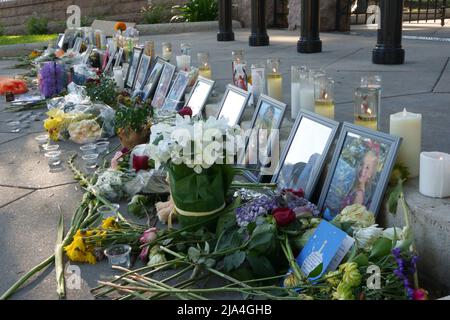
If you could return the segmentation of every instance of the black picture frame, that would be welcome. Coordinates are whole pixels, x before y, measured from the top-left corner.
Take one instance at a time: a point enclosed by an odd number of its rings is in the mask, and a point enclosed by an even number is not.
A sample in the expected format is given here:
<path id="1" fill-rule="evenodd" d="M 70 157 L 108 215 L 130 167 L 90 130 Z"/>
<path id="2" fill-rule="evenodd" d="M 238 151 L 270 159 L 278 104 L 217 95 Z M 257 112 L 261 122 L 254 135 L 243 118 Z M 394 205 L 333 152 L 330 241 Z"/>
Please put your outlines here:
<path id="1" fill-rule="evenodd" d="M 114 63 L 114 67 L 119 67 L 122 63 L 123 54 L 124 50 L 123 48 L 119 48 L 119 49 L 116 54 Z"/>
<path id="2" fill-rule="evenodd" d="M 300 111 L 293 126 L 290 134 L 280 158 L 277 168 L 271 180 L 272 183 L 280 183 L 280 175 L 284 167 L 287 158 L 290 153 L 292 146 L 299 134 L 303 133 L 299 131 L 301 126 L 306 121 L 313 122 L 317 124 L 330 129 L 328 137 L 323 147 L 322 153 L 316 158 L 314 158 L 314 168 L 310 168 L 311 175 L 309 177 L 308 182 L 304 188 L 305 198 L 311 200 L 324 168 L 326 161 L 331 149 L 340 125 L 338 122 L 311 112 L 305 111 Z M 279 184 L 278 189 L 288 188 L 292 188 L 292 185 L 285 186 L 287 185 L 280 186 Z M 314 153 L 309 156 L 310 161 L 313 155 L 319 153 Z M 309 162 L 304 162 L 306 168 Z M 313 142 L 309 140 L 307 141 L 310 145 Z M 318 148 L 316 143 L 313 148 Z M 299 146 L 297 143 L 296 145 L 297 149 Z M 309 146 L 305 146 L 306 149 Z"/>
<path id="3" fill-rule="evenodd" d="M 165 99 L 170 89 L 172 80 L 176 70 L 176 66 L 164 61 L 164 66 L 160 76 L 160 78 L 151 103 L 152 107 L 159 109 L 164 105 Z"/>
<path id="4" fill-rule="evenodd" d="M 151 57 L 144 54 L 143 54 L 140 61 L 139 65 L 137 69 L 136 75 L 132 91 L 136 92 L 137 91 L 141 91 L 144 86 L 145 86 L 146 80 L 149 74 L 151 65 Z"/>
<path id="5" fill-rule="evenodd" d="M 183 71 L 179 71 L 167 96 L 161 109 L 165 111 L 176 111 L 178 106 L 183 99 L 187 86 L 189 83 L 189 73 Z"/>
<path id="6" fill-rule="evenodd" d="M 215 84 L 214 80 L 209 79 L 199 76 L 196 81 L 186 102 L 185 105 L 191 108 L 193 113 L 193 116 L 197 116 L 202 115 L 204 108 L 209 97 L 213 89 Z"/>
<path id="7" fill-rule="evenodd" d="M 241 106 L 233 105 L 233 111 L 236 116 L 235 119 L 230 119 L 228 125 L 232 126 L 240 124 L 242 116 L 248 103 L 251 96 L 251 93 L 235 86 L 229 83 L 226 88 L 224 95 L 219 106 L 219 111 L 217 115 L 217 119 L 220 119 L 224 114 L 227 102 L 231 94 L 238 95 L 243 98 Z"/>
<path id="8" fill-rule="evenodd" d="M 376 131 L 345 122 L 342 127 L 341 131 L 330 166 L 327 176 L 322 189 L 318 203 L 318 209 L 324 213 L 325 219 L 330 220 L 340 213 L 339 210 L 335 212 L 326 213 L 326 204 L 335 175 L 339 160 L 341 159 L 341 155 L 348 137 L 366 139 L 366 140 L 370 139 L 371 143 L 375 142 L 379 144 L 384 144 L 390 147 L 386 154 L 381 173 L 377 173 L 378 177 L 378 181 L 376 183 L 376 187 L 371 197 L 370 205 L 366 208 L 376 216 L 382 203 L 384 194 L 386 190 L 392 170 L 394 166 L 402 139 L 388 134 Z"/>
<path id="9" fill-rule="evenodd" d="M 249 144 L 253 136 L 256 124 L 263 106 L 267 104 L 271 106 L 281 112 L 280 116 L 275 125 L 271 130 L 279 130 L 285 115 L 287 104 L 272 98 L 269 95 L 261 94 L 256 107 L 251 123 L 251 136 L 246 138 L 244 152 L 240 159 L 241 164 L 245 167 L 249 168 L 249 166 L 246 162 L 246 158 L 248 154 L 249 150 Z M 244 173 L 244 177 L 248 180 L 254 182 L 262 182 L 266 180 L 270 180 L 272 176 L 265 175 L 261 175 L 261 167 L 258 160 L 258 168 L 252 168 Z M 272 151 L 279 152 L 279 148 L 272 148 L 273 146 L 271 144 L 268 148 L 268 152 L 273 156 Z M 275 154 L 275 158 L 277 158 L 277 154 Z"/>
<path id="10" fill-rule="evenodd" d="M 157 86 L 159 82 L 160 76 L 164 67 L 164 62 L 166 61 L 159 57 L 156 57 L 153 66 L 149 75 L 146 80 L 145 84 L 143 88 L 144 97 L 143 100 L 145 101 L 149 99 L 152 99 L 155 92 Z"/>
<path id="11" fill-rule="evenodd" d="M 61 49 L 63 49 L 65 40 L 65 33 L 60 33 L 58 36 L 58 38 L 56 42 L 56 46 Z"/>
<path id="12" fill-rule="evenodd" d="M 117 59 L 117 57 L 118 53 L 116 49 L 115 52 L 111 53 L 108 58 L 108 61 L 105 67 L 104 72 L 106 74 L 110 74 L 112 71 L 112 66 L 115 59 Z"/>
<path id="13" fill-rule="evenodd" d="M 132 53 L 129 66 L 125 80 L 125 88 L 130 89 L 132 89 L 134 86 L 137 74 L 137 70 L 139 66 L 144 49 L 140 47 L 134 47 Z"/>

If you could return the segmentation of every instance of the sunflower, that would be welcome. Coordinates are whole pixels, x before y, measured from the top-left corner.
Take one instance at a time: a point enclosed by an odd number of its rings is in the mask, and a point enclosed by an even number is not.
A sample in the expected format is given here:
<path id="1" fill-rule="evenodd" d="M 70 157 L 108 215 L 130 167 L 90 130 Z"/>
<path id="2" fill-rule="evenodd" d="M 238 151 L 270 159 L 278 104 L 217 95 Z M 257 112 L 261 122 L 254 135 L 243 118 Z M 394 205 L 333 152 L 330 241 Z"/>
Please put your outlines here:
<path id="1" fill-rule="evenodd" d="M 92 235 L 92 232 L 86 232 L 79 229 L 73 238 L 72 243 L 64 247 L 64 249 L 68 257 L 71 261 L 84 263 L 95 264 L 96 262 L 96 258 L 94 254 L 94 248 L 85 244 L 83 237 Z"/>
<path id="2" fill-rule="evenodd" d="M 126 30 L 127 28 L 126 24 L 123 22 L 117 22 L 114 27 L 114 29 L 116 32 L 120 30 L 122 32 Z"/>

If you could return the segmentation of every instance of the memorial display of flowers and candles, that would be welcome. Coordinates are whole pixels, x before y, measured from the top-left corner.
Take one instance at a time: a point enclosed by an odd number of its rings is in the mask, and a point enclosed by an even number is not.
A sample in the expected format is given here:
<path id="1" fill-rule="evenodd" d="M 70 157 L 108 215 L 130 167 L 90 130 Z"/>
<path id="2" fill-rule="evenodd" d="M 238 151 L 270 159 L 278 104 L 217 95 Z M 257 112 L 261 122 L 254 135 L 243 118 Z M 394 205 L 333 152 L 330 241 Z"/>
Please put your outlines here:
<path id="1" fill-rule="evenodd" d="M 418 256 L 402 185 L 409 175 L 416 176 L 419 171 L 421 116 L 405 111 L 391 116 L 391 135 L 377 131 L 382 86 L 365 79 L 355 93 L 355 125 L 334 122 L 334 81 L 322 70 L 309 70 L 305 67 L 292 67 L 291 116 L 295 123 L 282 156 L 269 176 L 253 178 L 260 167 L 239 160 L 252 154 L 250 137 L 240 125 L 229 125 L 227 118 L 205 117 L 204 110 L 210 91 L 201 89 L 201 79 L 214 83 L 209 53 L 202 52 L 192 60 L 190 44 L 182 44 L 175 66 L 171 64 L 173 48 L 171 42 L 162 44 L 163 61 L 157 57 L 153 40 L 139 47 L 139 33 L 121 22 L 115 25 L 115 37 L 107 38 L 101 31 L 84 28 L 66 31 L 60 47 L 37 52 L 23 61 L 35 71 L 28 75 L 29 90 L 37 89 L 40 105 L 48 107 L 43 125 L 46 133 L 35 138 L 49 160 L 50 172 L 61 164 L 53 144 L 60 139 L 80 144 L 79 153 L 71 155 L 68 165 L 85 192 L 66 232 L 61 218 L 58 227 L 58 242 L 54 254 L 20 278 L 1 298 L 8 299 L 41 269 L 54 264 L 57 271 L 57 293 L 61 298 L 66 294 L 62 272 L 64 258 L 75 263 L 109 263 L 121 275 L 108 279 L 98 279 L 99 286 L 92 289 L 93 296 L 126 299 L 210 299 L 225 294 L 241 299 L 321 300 L 426 299 L 428 294 L 419 283 L 417 266 Z M 233 53 L 231 84 L 251 95 L 255 110 L 251 132 L 256 132 L 258 144 L 268 156 L 274 155 L 277 146 L 263 139 L 260 130 L 276 136 L 286 108 L 282 101 L 282 77 L 279 58 L 267 59 L 267 69 L 255 63 L 250 70 L 241 50 Z M 405 227 L 383 228 L 375 220 L 385 197 L 390 212 L 399 210 L 405 217 Z M 448 168 L 448 157 L 438 154 L 422 154 L 422 169 L 439 177 L 441 168 Z M 420 189 L 432 196 L 448 195 L 450 187 L 444 183 L 439 190 L 431 189 L 425 183 Z M 155 97 L 176 96 L 178 105 L 159 103 L 156 108 L 151 100 Z M 12 103 L 10 110 L 19 111 L 34 108 L 36 103 Z M 189 82 L 176 81 L 178 72 L 190 72 Z M 307 138 L 316 133 L 325 139 L 312 145 Z M 117 135 L 120 143 L 113 150 L 108 139 Z M 199 66 L 192 71 L 191 62 L 196 60 Z M 403 165 L 395 165 L 398 153 Z M 234 107 L 224 99 L 223 107 Z M 333 151 L 330 147 L 335 140 L 338 147 Z M 21 130 L 20 124 L 14 124 L 14 130 Z M 2 90 L 12 90 L 4 83 Z M 301 152 L 295 148 L 303 143 Z M 189 99 L 183 98 L 190 89 Z"/>

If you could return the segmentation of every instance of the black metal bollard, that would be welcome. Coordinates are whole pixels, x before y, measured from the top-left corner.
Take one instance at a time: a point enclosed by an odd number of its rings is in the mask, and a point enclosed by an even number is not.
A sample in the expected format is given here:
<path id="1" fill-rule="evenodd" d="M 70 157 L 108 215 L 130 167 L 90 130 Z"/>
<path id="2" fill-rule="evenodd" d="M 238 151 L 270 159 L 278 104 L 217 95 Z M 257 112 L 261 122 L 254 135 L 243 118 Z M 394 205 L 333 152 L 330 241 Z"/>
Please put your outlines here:
<path id="1" fill-rule="evenodd" d="M 219 31 L 217 34 L 217 41 L 234 41 L 235 37 L 234 33 L 232 29 L 232 0 L 219 0 Z"/>
<path id="2" fill-rule="evenodd" d="M 403 64 L 405 59 L 405 52 L 401 45 L 402 38 L 403 8 L 404 0 L 380 0 L 380 25 L 378 31 L 378 35 L 377 44 L 373 51 L 372 60 L 374 64 Z"/>
<path id="3" fill-rule="evenodd" d="M 251 34 L 249 38 L 249 46 L 268 46 L 270 41 L 269 42 L 269 37 L 267 33 L 266 22 L 266 5 L 265 0 L 251 0 Z"/>
<path id="4" fill-rule="evenodd" d="M 320 29 L 319 0 L 301 0 L 301 36 L 297 44 L 297 51 L 300 53 L 317 53 L 322 51 L 322 43 L 319 36 Z"/>

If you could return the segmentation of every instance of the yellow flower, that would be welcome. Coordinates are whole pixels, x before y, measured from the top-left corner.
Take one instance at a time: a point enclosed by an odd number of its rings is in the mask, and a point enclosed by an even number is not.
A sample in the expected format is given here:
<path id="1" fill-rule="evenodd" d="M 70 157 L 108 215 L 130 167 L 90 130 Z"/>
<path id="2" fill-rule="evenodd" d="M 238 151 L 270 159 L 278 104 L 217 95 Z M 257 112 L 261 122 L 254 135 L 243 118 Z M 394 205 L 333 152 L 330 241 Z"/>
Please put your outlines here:
<path id="1" fill-rule="evenodd" d="M 365 206 L 359 204 L 356 204 L 345 207 L 340 214 L 336 216 L 334 220 L 341 223 L 348 222 L 354 224 L 358 227 L 364 228 L 369 227 L 375 224 L 375 217 L 373 213 L 367 210 Z"/>
<path id="2" fill-rule="evenodd" d="M 104 229 L 112 229 L 114 230 L 119 228 L 116 221 L 114 217 L 110 217 L 108 218 L 103 220 L 102 223 L 101 228 Z"/>
<path id="3" fill-rule="evenodd" d="M 343 277 L 342 279 L 345 284 L 351 287 L 356 287 L 360 285 L 361 281 L 361 275 L 359 271 L 358 266 L 356 263 L 347 263 L 340 266 L 339 269 L 342 272 L 344 272 Z"/>
<path id="4" fill-rule="evenodd" d="M 340 278 L 341 272 L 339 271 L 335 271 L 333 272 L 328 272 L 325 277 L 327 282 L 333 287 L 337 287 L 338 286 L 340 282 Z"/>
<path id="5" fill-rule="evenodd" d="M 341 282 L 338 286 L 336 290 L 332 295 L 332 298 L 335 300 L 354 300 L 355 298 L 352 292 L 352 288 L 347 285 L 343 282 Z"/>
<path id="6" fill-rule="evenodd" d="M 89 231 L 85 232 L 80 230 L 74 235 L 72 243 L 64 247 L 64 249 L 68 257 L 71 261 L 78 262 L 94 264 L 96 263 L 96 258 L 93 252 L 94 248 L 86 245 L 83 238 L 86 236 L 91 236 L 93 233 L 93 231 Z"/>
<path id="7" fill-rule="evenodd" d="M 30 59 L 34 59 L 40 56 L 41 54 L 39 51 L 35 50 L 34 50 L 30 53 L 29 57 Z"/>
<path id="8" fill-rule="evenodd" d="M 297 287 L 301 285 L 301 281 L 298 279 L 294 273 L 290 273 L 284 280 L 284 286 L 290 288 L 292 288 Z"/>
<path id="9" fill-rule="evenodd" d="M 48 117 L 44 122 L 44 127 L 48 132 L 52 140 L 57 141 L 61 127 L 63 126 L 65 119 L 65 113 L 61 110 L 54 108 L 47 112 Z"/>
<path id="10" fill-rule="evenodd" d="M 299 294 L 298 296 L 299 300 L 303 300 L 307 301 L 308 300 L 313 300 L 315 299 L 311 296 L 304 294 Z"/>

